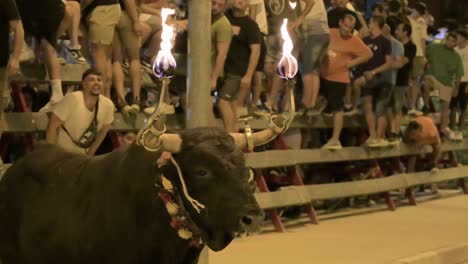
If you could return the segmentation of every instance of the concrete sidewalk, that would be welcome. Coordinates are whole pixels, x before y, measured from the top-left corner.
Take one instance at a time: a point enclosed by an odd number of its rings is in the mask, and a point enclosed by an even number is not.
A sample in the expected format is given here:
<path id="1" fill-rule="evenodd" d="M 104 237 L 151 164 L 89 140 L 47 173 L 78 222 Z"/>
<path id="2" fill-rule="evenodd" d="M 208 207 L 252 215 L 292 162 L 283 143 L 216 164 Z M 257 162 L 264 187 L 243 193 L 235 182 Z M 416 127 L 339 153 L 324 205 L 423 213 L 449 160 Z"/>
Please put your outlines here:
<path id="1" fill-rule="evenodd" d="M 227 249 L 218 253 L 209 251 L 209 264 L 251 263 L 280 264 L 308 264 L 312 263 L 323 264 L 398 264 L 406 263 L 419 264 L 459 264 L 468 262 L 468 196 L 463 195 L 441 199 L 418 204 L 417 206 L 408 206 L 400 207 L 395 211 L 387 211 L 323 221 L 317 226 L 307 224 L 296 228 L 288 228 L 287 233 L 268 233 L 235 240 Z"/>

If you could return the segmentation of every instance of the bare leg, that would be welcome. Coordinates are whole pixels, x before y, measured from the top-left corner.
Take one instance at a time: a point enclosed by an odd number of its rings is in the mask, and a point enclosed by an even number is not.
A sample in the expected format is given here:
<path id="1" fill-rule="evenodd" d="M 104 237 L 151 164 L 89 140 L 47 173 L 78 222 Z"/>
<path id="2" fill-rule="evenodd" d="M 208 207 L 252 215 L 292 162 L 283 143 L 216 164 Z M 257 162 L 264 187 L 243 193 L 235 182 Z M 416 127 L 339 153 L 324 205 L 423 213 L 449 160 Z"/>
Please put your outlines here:
<path id="1" fill-rule="evenodd" d="M 65 11 L 64 16 L 58 27 L 57 32 L 57 37 L 60 38 L 72 24 L 73 12 L 73 8 L 69 5 L 67 4 L 65 7 Z"/>
<path id="2" fill-rule="evenodd" d="M 343 126 L 343 122 L 344 112 L 342 111 L 337 111 L 339 112 L 334 112 L 333 129 L 332 140 L 339 141 L 340 136 Z"/>
<path id="3" fill-rule="evenodd" d="M 466 109 L 465 110 L 461 110 L 460 112 L 459 119 L 459 127 L 460 131 L 465 128 L 465 127 L 466 111 L 467 113 Z"/>
<path id="4" fill-rule="evenodd" d="M 226 131 L 229 132 L 234 132 L 233 121 L 236 117 L 233 112 L 231 106 L 231 102 L 228 101 L 221 98 L 219 98 L 218 105 L 218 107 L 222 117 L 224 126 Z"/>
<path id="5" fill-rule="evenodd" d="M 69 26 L 67 31 L 69 35 L 71 43 L 70 47 L 75 48 L 76 48 L 80 46 L 79 40 L 78 37 L 80 22 L 81 16 L 80 4 L 78 2 L 72 1 L 67 1 L 67 8 L 69 8 L 71 13 L 72 17 L 71 25 Z"/>
<path id="6" fill-rule="evenodd" d="M 387 126 L 387 119 L 385 115 L 381 116 L 380 115 L 377 119 L 377 132 L 376 130 L 377 136 L 378 138 L 383 139 L 385 138 L 385 134 Z"/>
<path id="7" fill-rule="evenodd" d="M 440 116 L 441 114 L 440 121 L 440 126 L 441 130 L 447 128 L 449 124 L 449 102 L 443 101 L 441 99 L 440 104 Z"/>
<path id="8" fill-rule="evenodd" d="M 376 127 L 375 123 L 376 123 L 375 119 L 375 115 L 372 108 L 372 98 L 371 96 L 367 96 L 365 97 L 364 98 L 364 109 L 365 117 L 367 122 L 369 134 L 370 138 L 374 138 L 373 139 L 377 138 L 376 131 Z"/>
<path id="9" fill-rule="evenodd" d="M 273 108 L 274 108 L 277 98 L 278 98 L 282 83 L 280 77 L 276 75 L 273 75 L 272 80 L 272 85 L 271 90 L 265 103 L 268 107 Z"/>
<path id="10" fill-rule="evenodd" d="M 416 109 L 416 102 L 419 94 L 420 88 L 419 82 L 417 77 L 415 78 L 413 78 L 410 83 L 409 95 L 410 109 Z"/>
<path id="11" fill-rule="evenodd" d="M 44 54 L 46 65 L 51 83 L 52 90 L 51 99 L 51 104 L 56 103 L 62 99 L 63 95 L 61 83 L 61 79 L 60 75 L 61 67 L 57 57 L 57 53 L 54 47 L 45 39 L 41 39 L 40 41 Z"/>
<path id="12" fill-rule="evenodd" d="M 122 108 L 126 105 L 125 98 L 124 78 L 125 78 L 121 63 L 122 63 L 121 60 L 116 59 L 115 54 L 114 55 L 114 61 L 112 64 L 112 69 L 113 73 L 112 78 L 113 82 L 113 86 L 117 95 L 118 99 L 118 104 L 120 108 Z"/>
<path id="13" fill-rule="evenodd" d="M 362 88 L 365 84 L 365 78 L 363 77 L 359 77 L 361 78 L 356 79 L 353 85 L 353 108 L 356 109 L 358 108 L 359 102 L 361 95 L 361 90 Z"/>
<path id="14" fill-rule="evenodd" d="M 318 72 L 313 72 L 303 75 L 303 95 L 302 102 L 305 108 L 311 108 L 315 107 L 317 98 L 318 97 L 320 81 Z"/>
<path id="15" fill-rule="evenodd" d="M 109 52 L 111 48 L 110 45 L 97 44 L 93 43 L 92 44 L 91 55 L 93 59 L 95 67 L 97 71 L 101 72 L 104 86 L 104 88 L 101 93 L 104 95 L 107 94 L 106 90 L 110 87 L 110 83 L 112 79 L 110 77 L 111 75 L 109 74 L 108 63 L 110 59 L 108 56 L 110 52 Z"/>
<path id="16" fill-rule="evenodd" d="M 352 105 L 352 84 L 348 84 L 346 88 L 345 100 L 345 104 L 348 105 Z"/>
<path id="17" fill-rule="evenodd" d="M 413 155 L 412 157 L 411 155 L 408 159 L 407 169 L 407 173 L 410 173 L 415 172 L 415 167 L 417 156 Z"/>
<path id="18" fill-rule="evenodd" d="M 263 72 L 258 71 L 256 72 L 255 72 L 253 85 L 252 100 L 252 104 L 255 105 L 260 99 L 261 92 L 263 89 L 263 80 L 264 76 Z"/>

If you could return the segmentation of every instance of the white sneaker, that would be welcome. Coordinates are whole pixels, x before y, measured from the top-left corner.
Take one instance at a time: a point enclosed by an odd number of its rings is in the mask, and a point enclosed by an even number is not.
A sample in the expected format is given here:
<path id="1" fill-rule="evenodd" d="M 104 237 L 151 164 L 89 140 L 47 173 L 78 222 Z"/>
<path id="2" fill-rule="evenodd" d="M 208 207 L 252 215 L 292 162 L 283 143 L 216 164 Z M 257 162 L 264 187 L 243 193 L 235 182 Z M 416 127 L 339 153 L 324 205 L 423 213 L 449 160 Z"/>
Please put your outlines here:
<path id="1" fill-rule="evenodd" d="M 341 150 L 343 148 L 339 140 L 338 141 L 330 139 L 321 149 L 334 150 Z"/>
<path id="2" fill-rule="evenodd" d="M 463 132 L 461 131 L 455 131 L 455 133 L 454 140 L 459 141 L 463 141 Z"/>
<path id="3" fill-rule="evenodd" d="M 135 104 L 131 104 L 133 105 L 125 105 L 121 110 L 122 114 L 127 117 L 128 117 L 132 114 L 138 114 L 140 110 L 139 106 Z"/>
<path id="4" fill-rule="evenodd" d="M 20 62 L 24 62 L 31 61 L 35 59 L 35 55 L 33 50 L 26 45 L 28 44 L 24 44 L 22 49 L 21 52 L 19 59 Z"/>
<path id="5" fill-rule="evenodd" d="M 364 144 L 365 146 L 373 148 L 378 147 L 380 147 L 379 142 L 379 140 L 375 138 L 371 138 L 369 137 Z"/>
<path id="6" fill-rule="evenodd" d="M 175 109 L 174 106 L 166 103 L 162 102 L 162 106 L 161 113 L 166 115 L 173 114 L 175 113 Z M 145 114 L 150 115 L 154 113 L 154 111 L 158 108 L 154 107 L 147 107 L 149 108 L 145 108 L 144 111 Z"/>
<path id="7" fill-rule="evenodd" d="M 453 132 L 449 127 L 444 127 L 446 128 L 442 128 L 440 131 L 445 137 L 446 138 L 450 140 L 454 140 L 455 136 L 454 130 Z"/>
<path id="8" fill-rule="evenodd" d="M 368 206 L 371 207 L 376 205 L 376 202 L 374 200 L 370 199 L 368 201 Z"/>
<path id="9" fill-rule="evenodd" d="M 418 116 L 422 116 L 423 114 L 424 113 L 420 111 L 414 108 L 412 109 L 408 112 L 408 115 Z"/>
<path id="10" fill-rule="evenodd" d="M 237 114 L 238 118 L 239 118 L 243 117 L 248 116 L 248 110 L 246 106 L 242 106 L 244 107 L 237 108 Z"/>
<path id="11" fill-rule="evenodd" d="M 380 147 L 387 147 L 391 146 L 391 145 L 388 140 L 384 139 L 377 139 L 377 146 Z"/>

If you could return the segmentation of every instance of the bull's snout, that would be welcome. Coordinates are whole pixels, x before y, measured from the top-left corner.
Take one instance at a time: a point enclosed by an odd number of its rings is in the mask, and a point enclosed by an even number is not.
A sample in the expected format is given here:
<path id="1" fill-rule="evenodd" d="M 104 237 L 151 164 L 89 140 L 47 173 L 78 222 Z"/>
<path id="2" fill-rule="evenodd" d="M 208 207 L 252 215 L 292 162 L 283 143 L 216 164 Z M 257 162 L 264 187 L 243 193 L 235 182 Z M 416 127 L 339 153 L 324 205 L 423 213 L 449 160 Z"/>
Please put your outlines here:
<path id="1" fill-rule="evenodd" d="M 264 215 L 263 211 L 258 211 L 252 212 L 245 215 L 240 218 L 240 224 L 243 230 L 247 233 L 252 233 L 259 232 L 260 230 L 261 225 L 264 219 Z"/>

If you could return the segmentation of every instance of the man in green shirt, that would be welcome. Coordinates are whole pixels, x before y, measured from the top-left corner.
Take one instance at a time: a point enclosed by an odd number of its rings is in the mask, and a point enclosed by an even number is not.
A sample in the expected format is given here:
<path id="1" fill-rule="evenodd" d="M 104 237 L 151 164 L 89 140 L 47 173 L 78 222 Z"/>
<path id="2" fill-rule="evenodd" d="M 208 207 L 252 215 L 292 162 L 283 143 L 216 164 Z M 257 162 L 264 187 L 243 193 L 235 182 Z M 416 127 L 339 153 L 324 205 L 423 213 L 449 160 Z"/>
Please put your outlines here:
<path id="1" fill-rule="evenodd" d="M 210 87 L 213 95 L 214 91 L 216 91 L 218 79 L 223 76 L 223 71 L 225 62 L 229 48 L 232 37 L 232 30 L 231 25 L 228 20 L 224 14 L 225 8 L 226 10 L 227 0 L 212 0 L 211 13 L 211 72 Z M 213 111 L 210 111 L 211 121 L 210 123 L 214 126 L 216 125 Z"/>
<path id="2" fill-rule="evenodd" d="M 429 104 L 429 95 L 430 91 L 437 90 L 439 91 L 440 103 L 440 130 L 449 140 L 451 132 L 449 126 L 449 108 L 451 97 L 457 95 L 459 85 L 461 78 L 464 74 L 462 61 L 460 55 L 453 49 L 457 44 L 457 37 L 455 33 L 449 31 L 444 43 L 436 43 L 429 45 L 426 49 L 426 54 L 428 61 L 429 74 L 424 77 L 424 91 L 423 96 L 425 105 Z"/>
<path id="3" fill-rule="evenodd" d="M 228 20 L 224 14 L 226 7 L 226 0 L 212 0 L 211 17 L 212 24 L 211 27 L 211 59 L 212 63 L 211 84 L 211 89 L 213 92 L 216 88 L 217 79 L 223 75 L 223 70 L 225 61 L 232 37 L 232 32 L 231 25 Z"/>

